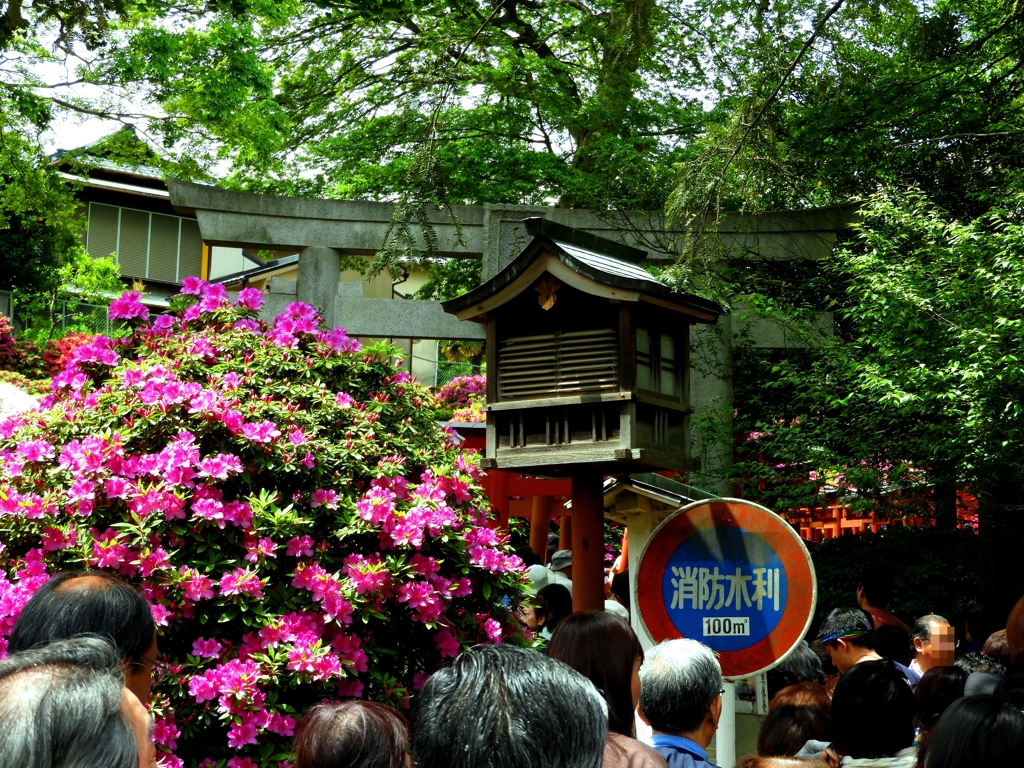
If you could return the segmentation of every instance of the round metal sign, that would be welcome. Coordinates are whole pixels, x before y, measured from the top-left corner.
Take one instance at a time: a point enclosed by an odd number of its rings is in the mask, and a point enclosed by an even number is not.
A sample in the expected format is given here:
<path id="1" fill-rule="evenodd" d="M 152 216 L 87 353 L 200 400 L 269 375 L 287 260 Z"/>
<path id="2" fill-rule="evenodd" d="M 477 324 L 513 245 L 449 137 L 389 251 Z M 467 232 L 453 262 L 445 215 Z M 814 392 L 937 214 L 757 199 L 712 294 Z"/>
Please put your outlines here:
<path id="1" fill-rule="evenodd" d="M 770 510 L 750 502 L 734 499 L 699 501 L 676 512 L 657 527 L 641 553 L 636 580 L 636 601 L 644 626 L 655 642 L 681 637 L 697 639 L 717 652 L 725 678 L 743 678 L 767 671 L 784 659 L 803 639 L 815 610 L 817 594 L 814 567 L 804 543 L 788 523 Z"/>

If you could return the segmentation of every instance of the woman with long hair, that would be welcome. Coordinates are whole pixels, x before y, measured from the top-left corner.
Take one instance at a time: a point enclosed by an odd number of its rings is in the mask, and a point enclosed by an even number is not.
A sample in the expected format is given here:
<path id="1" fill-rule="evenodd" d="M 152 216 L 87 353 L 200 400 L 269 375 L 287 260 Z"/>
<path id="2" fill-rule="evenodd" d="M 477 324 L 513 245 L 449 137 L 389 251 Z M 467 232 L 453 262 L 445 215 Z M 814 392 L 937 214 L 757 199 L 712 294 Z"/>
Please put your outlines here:
<path id="1" fill-rule="evenodd" d="M 548 656 L 565 663 L 588 678 L 604 697 L 608 707 L 608 732 L 603 768 L 666 768 L 667 764 L 659 753 L 636 740 L 634 714 L 640 692 L 639 670 L 644 658 L 643 650 L 633 630 L 620 619 L 600 610 L 570 614 L 559 623 L 547 648 Z"/>

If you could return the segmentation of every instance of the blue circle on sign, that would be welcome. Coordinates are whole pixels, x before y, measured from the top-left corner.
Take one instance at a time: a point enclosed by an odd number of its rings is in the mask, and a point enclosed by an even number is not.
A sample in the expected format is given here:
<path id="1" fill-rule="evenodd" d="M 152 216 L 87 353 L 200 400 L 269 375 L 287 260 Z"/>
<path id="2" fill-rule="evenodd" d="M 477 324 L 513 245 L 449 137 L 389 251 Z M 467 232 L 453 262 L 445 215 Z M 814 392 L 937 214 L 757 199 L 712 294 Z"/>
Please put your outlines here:
<path id="1" fill-rule="evenodd" d="M 662 581 L 664 603 L 671 622 L 683 636 L 701 641 L 716 651 L 736 651 L 752 646 L 766 638 L 777 626 L 785 610 L 788 586 L 785 570 L 776 551 L 756 534 L 734 527 L 714 527 L 697 532 L 686 539 L 670 556 Z"/>

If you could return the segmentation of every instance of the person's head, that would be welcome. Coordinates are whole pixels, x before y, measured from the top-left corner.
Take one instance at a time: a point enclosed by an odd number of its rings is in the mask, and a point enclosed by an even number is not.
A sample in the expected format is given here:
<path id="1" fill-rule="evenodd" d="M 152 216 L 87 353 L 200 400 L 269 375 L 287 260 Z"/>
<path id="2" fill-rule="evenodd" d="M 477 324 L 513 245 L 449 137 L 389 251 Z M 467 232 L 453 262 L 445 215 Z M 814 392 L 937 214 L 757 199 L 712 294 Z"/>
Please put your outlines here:
<path id="1" fill-rule="evenodd" d="M 1007 668 L 1011 667 L 1011 662 L 1009 646 L 1007 639 L 1006 629 L 1002 629 L 992 633 L 985 642 L 982 651 L 984 655 L 1000 663 Z"/>
<path id="2" fill-rule="evenodd" d="M 813 707 L 786 704 L 772 709 L 762 723 L 757 740 L 757 751 L 760 756 L 794 756 L 805 744 L 808 740 L 831 741 L 831 723 L 829 714 Z"/>
<path id="3" fill-rule="evenodd" d="M 409 725 L 406 717 L 394 709 L 381 703 L 365 701 L 347 701 L 315 705 L 303 716 L 295 740 L 295 768 L 406 768 L 406 750 L 409 738 Z"/>
<path id="4" fill-rule="evenodd" d="M 786 659 L 767 673 L 768 693 L 771 700 L 782 688 L 806 681 L 817 683 L 824 685 L 825 681 L 822 665 L 816 653 L 804 643 L 800 643 Z"/>
<path id="5" fill-rule="evenodd" d="M 550 570 L 556 572 L 560 572 L 568 578 L 572 579 L 572 550 L 558 550 L 552 556 L 549 565 Z"/>
<path id="6" fill-rule="evenodd" d="M 56 641 L 46 646 L 19 652 L 0 662 L 0 765 L 22 768 L 137 768 L 153 764 L 155 753 L 149 734 L 148 716 L 136 698 L 125 688 L 122 661 L 104 638 L 84 636 Z"/>
<path id="7" fill-rule="evenodd" d="M 909 633 L 900 626 L 890 625 L 883 625 L 872 631 L 872 646 L 878 655 L 909 667 L 911 661 L 910 640 Z"/>
<path id="8" fill-rule="evenodd" d="M 824 685 L 805 681 L 781 689 L 770 701 L 769 712 L 781 706 L 791 705 L 817 708 L 826 713 L 830 713 L 831 707 L 831 700 Z"/>
<path id="9" fill-rule="evenodd" d="M 529 547 L 519 547 L 515 549 L 515 554 L 520 557 L 524 565 L 528 567 L 534 565 L 542 565 L 541 557 Z"/>
<path id="10" fill-rule="evenodd" d="M 678 735 L 694 734 L 700 731 L 709 741 L 717 726 L 722 706 L 722 677 L 720 665 L 711 649 L 695 640 L 687 639 L 676 639 L 662 642 L 649 651 L 640 669 L 641 692 L 639 702 L 641 717 L 657 732 Z"/>
<path id="11" fill-rule="evenodd" d="M 628 568 L 613 577 L 610 592 L 610 597 L 626 607 L 627 611 L 631 611 L 631 604 Z"/>
<path id="12" fill-rule="evenodd" d="M 919 755 L 918 765 L 922 768 L 983 768 L 1018 765 L 1024 752 L 1024 717 L 1018 708 L 989 695 L 976 695 L 962 698 L 952 703 L 937 723 Z"/>
<path id="13" fill-rule="evenodd" d="M 953 629 L 946 619 L 937 615 L 932 614 L 923 616 L 916 621 L 911 629 L 910 638 L 911 648 L 915 655 L 915 659 L 922 672 L 937 666 L 949 666 L 954 663 L 955 653 L 955 642 Z"/>
<path id="14" fill-rule="evenodd" d="M 828 651 L 824 646 L 818 637 L 807 644 L 809 648 L 817 657 L 821 665 L 826 691 L 831 694 L 841 674 L 839 670 L 834 664 Z"/>
<path id="15" fill-rule="evenodd" d="M 841 677 L 833 694 L 831 715 L 834 747 L 843 755 L 853 758 L 871 758 L 890 757 L 913 744 L 916 703 L 914 694 L 901 671 L 889 660 L 878 660 L 858 663 Z"/>
<path id="16" fill-rule="evenodd" d="M 564 618 L 572 614 L 572 596 L 566 587 L 560 584 L 550 584 L 538 591 L 537 595 L 547 603 L 547 617 L 545 625 L 549 632 L 553 632 Z"/>
<path id="17" fill-rule="evenodd" d="M 442 668 L 431 677 L 419 693 L 412 738 L 412 759 L 417 768 L 599 768 L 602 763 L 607 727 L 607 707 L 592 683 L 567 665 L 531 650 L 504 645 L 478 647 L 463 652 L 452 665 Z"/>
<path id="18" fill-rule="evenodd" d="M 1009 667 L 1016 669 L 1024 667 L 1024 596 L 1015 605 L 1008 617 L 1005 632 L 1009 658 Z"/>
<path id="19" fill-rule="evenodd" d="M 868 614 L 860 608 L 836 608 L 823 621 L 819 631 L 819 636 L 834 665 L 843 673 L 872 650 L 872 642 L 873 624 Z"/>
<path id="20" fill-rule="evenodd" d="M 536 633 L 543 629 L 548 618 L 549 610 L 548 604 L 544 597 L 537 595 L 524 601 L 520 607 L 519 616 L 523 623 L 532 631 Z"/>
<path id="21" fill-rule="evenodd" d="M 603 611 L 591 611 L 583 613 L 573 613 L 561 622 L 549 642 L 546 655 L 565 663 L 589 679 L 603 695 L 608 707 L 608 730 L 631 737 L 634 732 L 634 712 L 640 694 L 639 669 L 644 659 L 643 650 L 633 630 L 620 619 Z"/>
<path id="22" fill-rule="evenodd" d="M 894 580 L 890 570 L 873 566 L 868 566 L 863 569 L 856 594 L 858 605 L 863 609 L 873 608 L 884 609 L 888 604 L 894 585 Z"/>
<path id="23" fill-rule="evenodd" d="M 947 667 L 934 667 L 923 674 L 916 688 L 917 706 L 917 720 L 920 727 L 926 731 L 931 730 L 948 707 L 955 701 L 963 696 L 969 674 L 956 666 Z"/>
<path id="24" fill-rule="evenodd" d="M 1006 675 L 1007 671 L 1005 666 L 996 660 L 979 652 L 971 652 L 963 655 L 955 661 L 954 666 L 963 670 L 969 675 L 978 672 L 994 675 L 1001 677 Z"/>
<path id="25" fill-rule="evenodd" d="M 24 606 L 10 636 L 8 651 L 13 653 L 43 646 L 55 641 L 83 634 L 97 635 L 110 641 L 125 665 L 126 686 L 144 703 L 148 701 L 152 677 L 152 665 L 156 652 L 156 627 L 147 601 L 135 588 L 115 575 L 104 571 L 76 571 L 58 574 L 42 586 Z"/>

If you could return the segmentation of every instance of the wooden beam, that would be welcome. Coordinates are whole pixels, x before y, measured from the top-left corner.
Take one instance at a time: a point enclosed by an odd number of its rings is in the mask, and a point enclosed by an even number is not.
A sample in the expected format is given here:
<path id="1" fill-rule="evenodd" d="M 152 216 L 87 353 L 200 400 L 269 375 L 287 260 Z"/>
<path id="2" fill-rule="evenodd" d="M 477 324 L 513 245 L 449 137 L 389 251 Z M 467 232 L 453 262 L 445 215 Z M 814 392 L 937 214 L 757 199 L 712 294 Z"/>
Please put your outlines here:
<path id="1" fill-rule="evenodd" d="M 571 482 L 568 478 L 560 479 L 545 479 L 530 477 L 524 477 L 520 475 L 512 475 L 509 480 L 508 491 L 511 496 L 571 496 Z"/>

